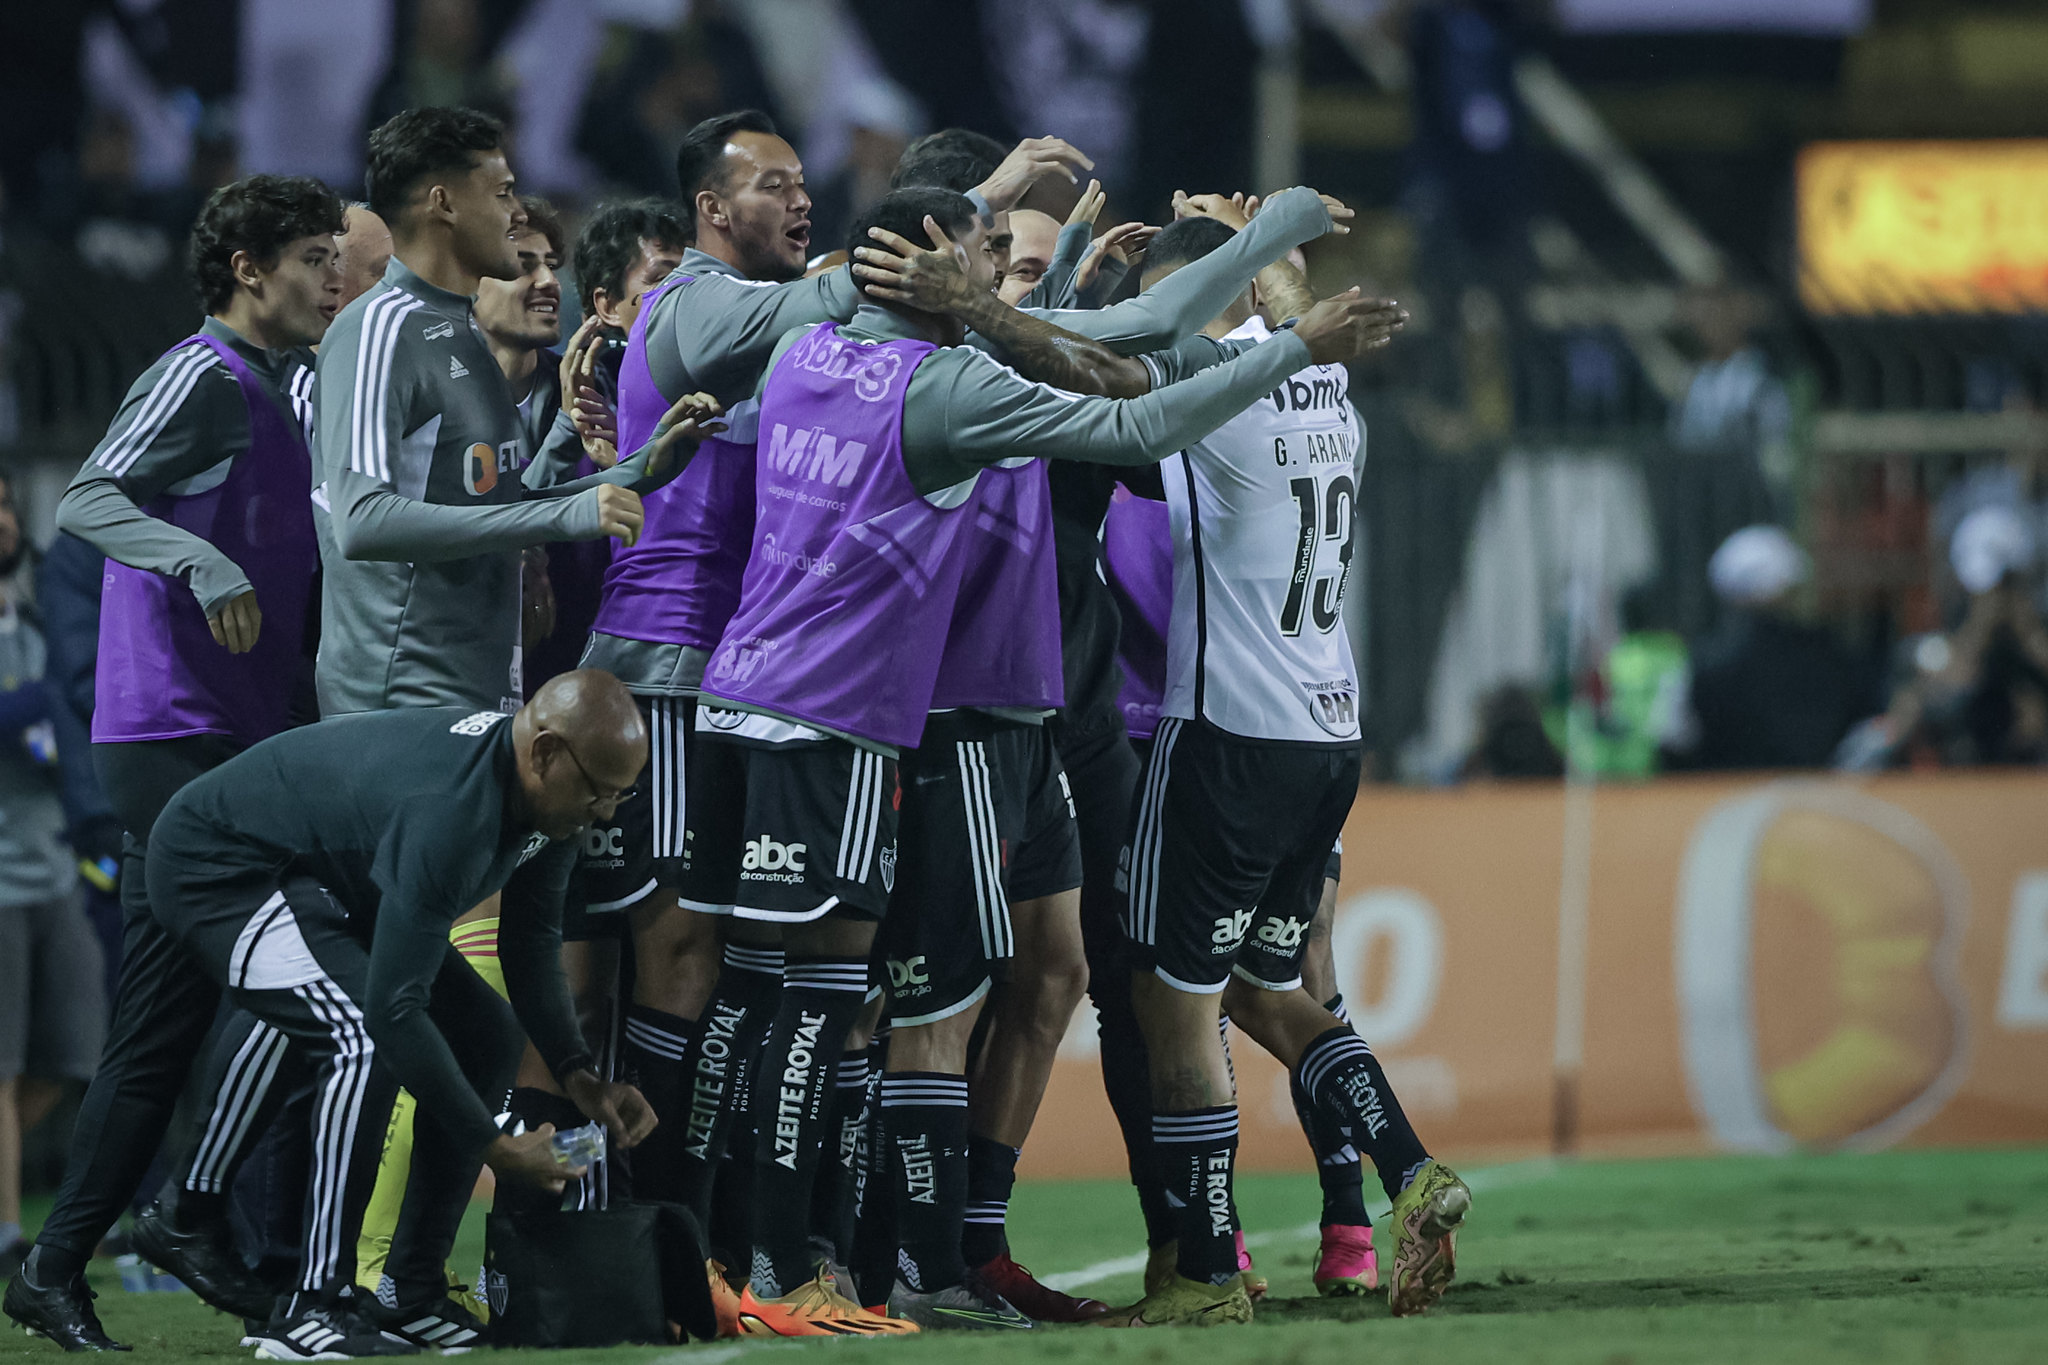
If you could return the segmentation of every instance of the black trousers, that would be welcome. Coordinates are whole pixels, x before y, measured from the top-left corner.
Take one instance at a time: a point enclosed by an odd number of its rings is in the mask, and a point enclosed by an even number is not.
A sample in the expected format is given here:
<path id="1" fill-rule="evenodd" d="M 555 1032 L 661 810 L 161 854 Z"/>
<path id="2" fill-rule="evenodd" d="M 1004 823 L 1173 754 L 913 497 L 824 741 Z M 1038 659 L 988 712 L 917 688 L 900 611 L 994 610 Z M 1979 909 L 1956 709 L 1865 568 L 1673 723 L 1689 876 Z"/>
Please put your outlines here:
<path id="1" fill-rule="evenodd" d="M 152 919 L 147 900 L 144 854 L 151 829 L 171 797 L 189 781 L 234 756 L 239 746 L 221 735 L 93 745 L 94 768 L 125 829 L 122 885 L 123 951 L 111 1025 L 101 1061 L 80 1107 L 60 1193 L 37 1243 L 88 1258 L 136 1194 L 163 1139 L 178 1100 L 214 1021 L 220 990 Z"/>

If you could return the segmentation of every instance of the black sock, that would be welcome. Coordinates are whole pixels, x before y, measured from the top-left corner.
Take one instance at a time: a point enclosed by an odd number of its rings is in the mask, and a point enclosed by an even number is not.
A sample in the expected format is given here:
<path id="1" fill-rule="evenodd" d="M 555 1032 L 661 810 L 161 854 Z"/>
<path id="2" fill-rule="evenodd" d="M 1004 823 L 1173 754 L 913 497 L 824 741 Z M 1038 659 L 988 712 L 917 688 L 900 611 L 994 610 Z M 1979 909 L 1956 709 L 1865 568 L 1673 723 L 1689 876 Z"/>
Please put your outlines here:
<path id="1" fill-rule="evenodd" d="M 690 1206 L 701 1220 L 710 1221 L 712 1188 L 728 1138 L 736 1101 L 737 1074 L 765 1035 L 780 998 L 783 956 L 780 950 L 727 944 L 717 986 L 701 1017 L 684 1059 L 682 1084 L 688 1089 L 679 1121 L 677 1199 Z"/>
<path id="2" fill-rule="evenodd" d="M 37 1244 L 28 1257 L 23 1273 L 32 1285 L 46 1290 L 68 1285 L 84 1272 L 87 1262 L 86 1257 L 52 1246 Z"/>
<path id="3" fill-rule="evenodd" d="M 851 1253 L 862 1135 L 866 1122 L 866 1105 L 869 1080 L 867 1047 L 841 1054 L 826 1117 L 826 1146 L 813 1187 L 811 1233 L 814 1242 L 829 1248 L 833 1261 L 845 1266 Z"/>
<path id="4" fill-rule="evenodd" d="M 1372 1160 L 1387 1196 L 1394 1199 L 1418 1167 L 1428 1160 L 1428 1154 L 1410 1125 L 1378 1061 L 1364 1041 L 1347 1025 L 1321 1034 L 1304 1050 L 1294 1076 L 1325 1115 L 1350 1132 L 1352 1143 Z"/>
<path id="5" fill-rule="evenodd" d="M 814 1179 L 826 1136 L 825 1109 L 846 1037 L 868 992 L 866 959 L 791 958 L 785 966 L 781 1002 L 749 1090 L 756 1131 L 753 1198 L 752 1279 L 755 1294 L 765 1298 L 781 1296 L 814 1277 L 815 1260 L 808 1238 Z"/>
<path id="6" fill-rule="evenodd" d="M 681 1193 L 680 1151 L 686 1130 L 686 1060 L 697 1023 L 636 1002 L 627 1007 L 622 1054 L 625 1069 L 660 1121 L 654 1131 L 630 1153 L 635 1196 L 648 1200 L 677 1201 Z"/>
<path id="7" fill-rule="evenodd" d="M 854 1274 L 864 1305 L 884 1302 L 893 1283 L 895 1259 L 895 1224 L 894 1181 L 887 1140 L 881 1125 L 880 1091 L 887 1057 L 890 1023 L 883 1019 L 868 1049 L 868 1084 L 865 1100 L 865 1122 L 860 1132 L 849 1265 Z"/>
<path id="8" fill-rule="evenodd" d="M 892 1072 L 883 1077 L 880 1100 L 895 1173 L 898 1273 L 912 1291 L 932 1292 L 960 1284 L 968 1270 L 960 1249 L 967 1197 L 967 1078 L 963 1075 L 927 1072 Z"/>
<path id="9" fill-rule="evenodd" d="M 1006 1227 L 1007 1212 L 1021 1149 L 984 1137 L 970 1136 L 968 1144 L 968 1188 L 962 1250 L 967 1265 L 979 1267 L 995 1259 L 1007 1250 Z"/>
<path id="10" fill-rule="evenodd" d="M 1126 970 L 1092 970 L 1089 990 L 1098 1012 L 1099 1052 L 1105 1091 L 1125 1143 L 1131 1182 L 1138 1196 L 1148 1246 L 1162 1246 L 1178 1237 L 1178 1221 L 1165 1196 L 1164 1187 L 1151 1141 L 1151 1106 L 1148 1055 L 1131 1003 L 1130 973 Z"/>
<path id="11" fill-rule="evenodd" d="M 1290 1091 L 1298 1121 L 1315 1157 L 1322 1196 L 1321 1226 L 1370 1226 L 1370 1218 L 1363 1201 L 1361 1159 L 1346 1130 L 1321 1112 L 1296 1077 L 1290 1076 Z M 1341 993 L 1325 1003 L 1325 1008 L 1348 1024 Z"/>
<path id="12" fill-rule="evenodd" d="M 1154 1113 L 1152 1135 L 1167 1193 L 1179 1219 L 1177 1262 L 1180 1275 L 1198 1283 L 1220 1285 L 1239 1273 L 1232 1205 L 1233 1166 L 1238 1143 L 1238 1111 L 1234 1104 L 1170 1113 Z"/>

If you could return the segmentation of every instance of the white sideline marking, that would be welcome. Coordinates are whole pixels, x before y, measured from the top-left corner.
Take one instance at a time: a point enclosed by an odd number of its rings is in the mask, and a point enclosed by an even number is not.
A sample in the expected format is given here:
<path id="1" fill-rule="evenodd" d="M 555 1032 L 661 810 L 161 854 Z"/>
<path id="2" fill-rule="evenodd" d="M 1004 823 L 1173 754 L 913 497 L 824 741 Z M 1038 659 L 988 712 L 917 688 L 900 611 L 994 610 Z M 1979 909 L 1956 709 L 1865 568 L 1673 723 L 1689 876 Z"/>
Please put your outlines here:
<path id="1" fill-rule="evenodd" d="M 1142 1272 L 1147 1262 L 1147 1253 L 1142 1252 L 1109 1259 L 1077 1270 L 1043 1276 L 1040 1281 L 1052 1290 L 1067 1292 L 1119 1275 Z M 1472 1190 L 1495 1189 L 1548 1177 L 1556 1171 L 1557 1162 L 1544 1158 L 1476 1170 L 1463 1178 Z M 1294 1228 L 1248 1233 L 1245 1240 L 1247 1249 L 1255 1250 L 1266 1246 L 1316 1239 L 1320 1232 L 1319 1224 L 1312 1222 Z M 697 1353 L 691 1360 L 711 1365 L 703 1355 Z M 665 1365 L 658 1360 L 652 1365 Z"/>

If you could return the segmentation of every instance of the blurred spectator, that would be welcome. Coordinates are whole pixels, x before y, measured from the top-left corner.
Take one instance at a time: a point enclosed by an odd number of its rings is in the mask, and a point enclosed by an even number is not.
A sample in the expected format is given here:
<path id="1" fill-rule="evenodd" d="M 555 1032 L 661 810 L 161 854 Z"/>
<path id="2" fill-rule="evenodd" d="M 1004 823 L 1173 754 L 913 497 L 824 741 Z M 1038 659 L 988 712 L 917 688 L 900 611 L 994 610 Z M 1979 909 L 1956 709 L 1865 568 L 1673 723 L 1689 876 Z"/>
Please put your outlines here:
<path id="1" fill-rule="evenodd" d="M 610 26 L 578 125 L 575 149 L 610 182 L 644 194 L 675 195 L 674 157 L 684 133 L 707 117 L 736 108 L 760 108 L 775 116 L 776 106 L 746 32 L 711 4 L 691 5 L 688 20 L 672 31 L 631 22 Z"/>
<path id="2" fill-rule="evenodd" d="M 1758 293 L 1729 286 L 1690 291 L 1682 305 L 1681 314 L 1702 348 L 1704 360 L 1671 418 L 1671 439 L 1679 449 L 1688 453 L 1741 456 L 1751 461 L 1763 478 L 1781 515 L 1790 515 L 1795 502 L 1790 400 L 1785 385 L 1771 373 L 1768 358 L 1753 336 L 1767 317 L 1767 305 Z"/>
<path id="3" fill-rule="evenodd" d="M 1957 764 L 2038 764 L 2048 760 L 2048 633 L 2030 583 L 2038 556 L 2037 540 L 2027 520 L 2013 507 L 1991 504 L 1965 515 L 1950 541 L 1951 566 L 1969 601 L 1961 626 L 1948 635 L 1926 635 L 1906 643 L 1907 678 L 1884 717 L 1859 728 L 1837 759 L 1842 766 L 1857 769 L 1880 768 L 1902 756 L 1930 756 L 1938 762 Z"/>
<path id="4" fill-rule="evenodd" d="M 1523 685 L 1505 685 L 1484 695 L 1477 704 L 1479 737 L 1460 769 L 1461 778 L 1559 778 L 1565 774 L 1565 759 L 1546 731 L 1542 711 L 1535 693 Z"/>
<path id="5" fill-rule="evenodd" d="M 399 37 L 392 65 L 371 99 L 367 127 L 374 128 L 404 109 L 432 106 L 467 106 L 509 122 L 514 111 L 510 77 L 489 51 L 483 37 L 479 0 L 415 0 L 411 24 Z"/>
<path id="6" fill-rule="evenodd" d="M 1674 755 L 1675 765 L 1714 769 L 1806 768 L 1826 765 L 1851 727 L 1880 708 L 1871 682 L 1829 630 L 1797 621 L 1791 613 L 1791 595 L 1809 576 L 1808 558 L 1780 527 L 1759 524 L 1735 532 L 1718 549 L 1709 564 L 1710 585 L 1727 610 L 1721 629 L 1694 649 L 1690 701 L 1698 741 L 1689 751 Z"/>
<path id="7" fill-rule="evenodd" d="M 1688 648 L 1682 636 L 1654 614 L 1652 593 L 1642 587 L 1624 595 L 1621 606 L 1623 632 L 1606 652 L 1593 693 L 1596 709 L 1583 735 L 1587 748 L 1580 760 L 1601 777 L 1646 778 L 1657 773 L 1665 753 L 1689 751 L 1698 739 L 1688 703 L 1691 673 Z M 1565 711 L 1558 707 L 1547 717 L 1553 738 L 1564 735 Z"/>
<path id="8" fill-rule="evenodd" d="M 29 614 L 20 573 L 26 548 L 7 482 L 0 478 L 0 1274 L 14 1275 L 28 1249 L 21 1230 L 21 1138 L 47 1115 L 60 1094 L 62 1080 L 91 1076 L 104 1036 L 106 1017 L 100 948 L 77 903 L 73 860 L 61 841 L 64 822 L 53 773 L 54 743 L 44 682 L 45 658 L 42 635 Z"/>
<path id="9" fill-rule="evenodd" d="M 65 532 L 56 533 L 37 567 L 34 585 L 46 646 L 44 685 L 57 752 L 59 789 L 69 842 L 85 884 L 85 910 L 99 936 L 107 963 L 106 986 L 111 997 L 121 951 L 121 914 L 117 891 L 122 827 L 99 783 L 90 755 L 90 722 L 94 704 L 94 672 L 97 659 L 101 590 L 105 559 L 99 549 Z"/>

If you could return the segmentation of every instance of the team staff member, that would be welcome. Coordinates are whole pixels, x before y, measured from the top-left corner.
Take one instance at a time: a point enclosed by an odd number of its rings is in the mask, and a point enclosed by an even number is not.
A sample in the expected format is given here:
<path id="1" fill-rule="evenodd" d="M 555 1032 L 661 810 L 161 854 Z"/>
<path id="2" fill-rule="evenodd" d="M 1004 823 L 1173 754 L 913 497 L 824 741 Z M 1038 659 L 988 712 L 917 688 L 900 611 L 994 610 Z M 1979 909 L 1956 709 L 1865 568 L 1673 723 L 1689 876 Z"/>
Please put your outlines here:
<path id="1" fill-rule="evenodd" d="M 482 1162 L 501 1177 L 560 1190 L 567 1174 L 550 1149 L 553 1128 L 502 1135 L 495 1120 L 526 1035 L 585 1115 L 605 1123 L 627 1148 L 653 1128 L 654 1116 L 632 1087 L 602 1081 L 592 1070 L 560 968 L 559 912 L 580 831 L 627 799 L 645 758 L 646 732 L 628 694 L 609 676 L 576 671 L 549 682 L 516 716 L 454 708 L 408 708 L 337 718 L 275 738 L 187 786 L 158 820 L 149 871 L 154 915 L 214 983 L 313 1058 L 318 1078 L 305 1258 L 300 1287 L 257 1336 L 260 1357 L 289 1360 L 466 1348 L 477 1341 L 476 1323 L 446 1299 L 443 1266 Z M 419 1101 L 410 1180 L 378 1295 L 355 1308 L 336 1291 L 351 1280 L 355 1228 L 394 1091 L 402 1083 Z M 500 956 L 510 1007 L 449 943 L 449 928 L 465 910 L 496 894 L 501 900 Z"/>
<path id="2" fill-rule="evenodd" d="M 429 108 L 402 112 L 372 133 L 368 151 L 368 204 L 392 229 L 393 255 L 382 280 L 343 311 L 319 352 L 315 413 L 322 500 L 330 513 L 323 545 L 323 632 L 317 678 L 323 715 L 410 705 L 516 706 L 521 693 L 520 549 L 552 541 L 637 536 L 642 516 L 631 473 L 619 470 L 548 490 L 557 496 L 529 502 L 518 472 L 532 453 L 511 391 L 472 312 L 481 279 L 516 280 L 522 271 L 512 233 L 526 223 L 496 121 L 469 109 Z"/>
<path id="3" fill-rule="evenodd" d="M 58 509 L 59 525 L 108 554 L 93 727 L 95 766 L 126 829 L 123 962 L 107 1047 L 77 1123 L 63 1187 L 24 1273 L 9 1286 L 9 1315 L 74 1350 L 111 1347 L 92 1310 L 82 1268 L 142 1180 L 215 1014 L 217 993 L 166 940 L 146 904 L 143 851 L 161 808 L 185 782 L 286 726 L 292 693 L 301 676 L 303 629 L 318 560 L 308 503 L 311 463 L 288 391 L 341 304 L 335 237 L 342 225 L 341 201 L 315 180 L 258 175 L 215 191 L 195 224 L 191 265 L 209 316 L 195 336 L 171 349 L 133 384 L 106 436 L 75 477 Z M 153 1246 L 194 1282 L 237 1281 L 221 1227 L 190 1238 L 184 1256 Z"/>

